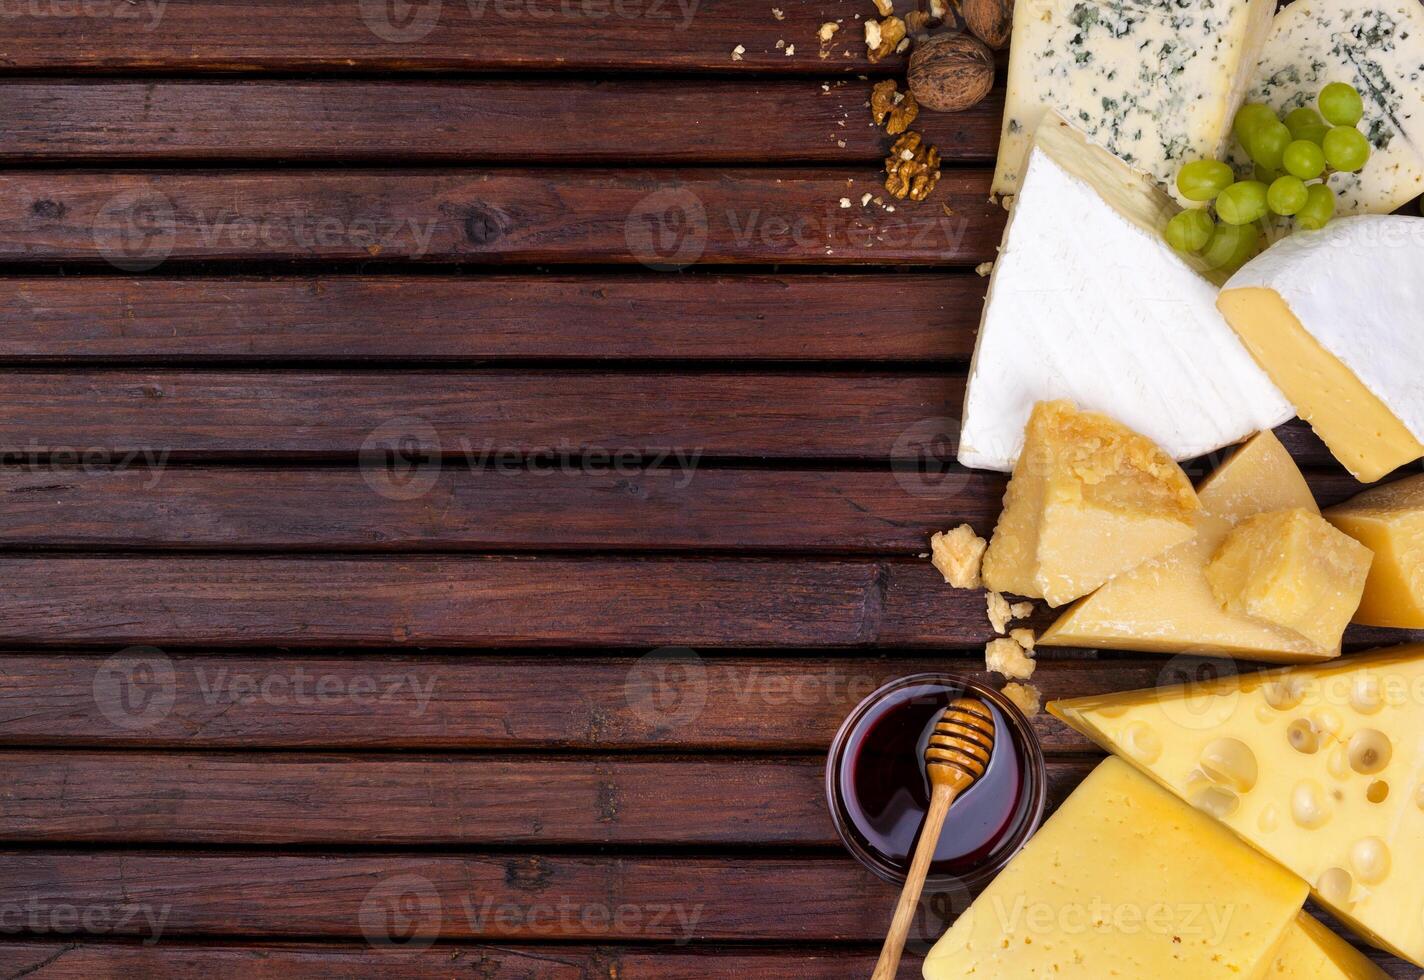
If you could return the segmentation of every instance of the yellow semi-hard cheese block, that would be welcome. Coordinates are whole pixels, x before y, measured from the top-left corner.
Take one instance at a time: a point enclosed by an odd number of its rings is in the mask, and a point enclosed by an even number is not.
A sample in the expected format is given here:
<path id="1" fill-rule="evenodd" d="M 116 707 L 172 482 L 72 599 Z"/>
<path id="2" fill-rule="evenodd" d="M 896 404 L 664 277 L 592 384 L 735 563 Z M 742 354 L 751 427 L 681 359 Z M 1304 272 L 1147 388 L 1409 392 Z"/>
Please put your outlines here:
<path id="1" fill-rule="evenodd" d="M 1209 682 L 1053 702 L 1048 710 L 1093 740 L 1137 766 L 1307 881 L 1319 901 L 1368 940 L 1424 967 L 1424 744 L 1424 646 L 1415 645 L 1351 656 L 1326 664 L 1221 678 Z"/>
<path id="2" fill-rule="evenodd" d="M 1212 593 L 1204 572 L 1232 528 L 1243 519 L 1258 513 L 1297 507 L 1318 514 L 1313 495 L 1287 451 L 1272 433 L 1264 432 L 1252 438 L 1197 489 L 1202 505 L 1195 538 L 1113 580 L 1066 611 L 1038 640 L 1039 645 L 1124 649 L 1154 652 L 1220 654 L 1281 662 L 1299 662 L 1323 659 L 1338 655 L 1338 646 L 1325 652 L 1296 633 L 1223 609 Z"/>
<path id="3" fill-rule="evenodd" d="M 1345 503 L 1326 511 L 1325 516 L 1337 527 L 1373 551 L 1375 556 L 1354 621 L 1368 625 L 1403 628 L 1424 628 L 1424 476 L 1415 476 L 1366 491 Z"/>
<path id="4" fill-rule="evenodd" d="M 1108 759 L 1093 772 L 929 952 L 922 969 L 927 980 L 1102 980 L 1109 977 L 1249 980 L 1263 975 L 1306 896 L 1306 883 L 1248 847 L 1211 819 L 1187 806 L 1117 759 Z"/>
<path id="5" fill-rule="evenodd" d="M 1247 517 L 1231 530 L 1206 569 L 1206 577 L 1216 599 L 1226 611 L 1260 620 L 1297 634 L 1326 654 L 1338 648 L 1344 631 L 1359 605 L 1372 558 L 1370 550 L 1307 508 L 1290 508 Z"/>
<path id="6" fill-rule="evenodd" d="M 1004 509 L 984 558 L 982 579 L 990 590 L 1046 599 L 1052 605 L 1061 605 L 1087 593 L 1114 577 L 1192 537 L 1199 503 L 1190 482 L 1176 462 L 1151 441 L 1102 414 L 1078 411 L 1069 401 L 1055 401 L 1036 404 L 1027 425 L 1024 445 L 1005 496 Z"/>
<path id="7" fill-rule="evenodd" d="M 1388 980 L 1388 975 L 1356 949 L 1307 913 L 1302 912 L 1287 933 L 1274 961 L 1262 980 Z"/>

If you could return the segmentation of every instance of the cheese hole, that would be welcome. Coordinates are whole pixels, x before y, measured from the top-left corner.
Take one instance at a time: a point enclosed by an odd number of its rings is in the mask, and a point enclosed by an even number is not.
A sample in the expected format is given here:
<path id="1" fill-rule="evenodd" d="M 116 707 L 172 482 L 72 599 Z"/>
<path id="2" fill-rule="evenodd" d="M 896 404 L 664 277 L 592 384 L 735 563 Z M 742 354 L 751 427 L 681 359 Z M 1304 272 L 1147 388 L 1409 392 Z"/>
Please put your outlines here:
<path id="1" fill-rule="evenodd" d="M 1216 782 L 1229 786 L 1239 793 L 1249 792 L 1256 784 L 1258 777 L 1258 763 L 1253 751 L 1241 740 L 1233 738 L 1221 738 L 1212 742 L 1203 751 L 1200 759 L 1201 769 Z"/>
<path id="2" fill-rule="evenodd" d="M 1366 791 L 1366 797 L 1369 802 L 1377 804 L 1385 801 L 1389 794 L 1389 785 L 1386 781 L 1380 780 L 1375 780 L 1370 783 Z"/>
<path id="3" fill-rule="evenodd" d="M 1292 793 L 1291 805 L 1293 818 L 1298 825 L 1308 829 L 1314 829 L 1324 825 L 1330 818 L 1332 813 L 1329 802 L 1320 785 L 1314 780 L 1306 779 L 1297 783 Z"/>
<path id="4" fill-rule="evenodd" d="M 1378 884 L 1388 877 L 1391 867 L 1391 858 L 1388 846 L 1378 837 L 1367 837 L 1356 842 L 1351 849 L 1351 865 L 1358 879 L 1367 884 Z"/>
<path id="5" fill-rule="evenodd" d="M 1387 736 L 1377 730 L 1363 729 L 1354 734 L 1349 741 L 1349 760 L 1352 769 L 1361 774 L 1371 775 L 1379 772 L 1386 768 L 1392 758 L 1392 744 Z"/>
<path id="6" fill-rule="evenodd" d="M 1378 678 L 1370 675 L 1362 675 L 1355 680 L 1350 695 L 1350 704 L 1359 713 L 1369 715 L 1378 712 L 1382 706 L 1383 701 Z"/>
<path id="7" fill-rule="evenodd" d="M 1344 724 L 1340 715 L 1332 709 L 1326 708 L 1319 708 L 1312 712 L 1310 717 L 1317 731 L 1337 737 L 1343 729 Z"/>
<path id="8" fill-rule="evenodd" d="M 1329 750 L 1326 765 L 1328 772 L 1338 780 L 1346 780 L 1351 774 L 1348 749 L 1345 745 L 1337 743 Z"/>
<path id="9" fill-rule="evenodd" d="M 1317 881 L 1316 886 L 1317 891 L 1323 900 L 1337 906 L 1342 906 L 1348 903 L 1353 883 L 1350 873 L 1342 868 L 1335 867 L 1328 869 L 1321 874 Z"/>
<path id="10" fill-rule="evenodd" d="M 1163 747 L 1161 738 L 1149 725 L 1139 721 L 1129 725 L 1124 733 L 1124 746 L 1131 755 L 1146 764 L 1154 763 L 1160 757 Z"/>
<path id="11" fill-rule="evenodd" d="M 1304 682 L 1299 678 L 1285 678 L 1280 680 L 1273 681 L 1265 685 L 1264 696 L 1270 706 L 1280 711 L 1288 711 L 1299 705 L 1304 698 Z"/>
<path id="12" fill-rule="evenodd" d="M 1208 786 L 1193 794 L 1190 801 L 1197 808 L 1219 819 L 1223 819 L 1232 815 L 1239 807 L 1239 797 L 1231 789 L 1220 786 Z"/>
<path id="13" fill-rule="evenodd" d="M 1313 724 L 1308 719 L 1298 719 L 1290 724 L 1287 729 L 1287 738 L 1291 746 L 1299 752 L 1306 754 L 1315 754 L 1319 748 L 1319 736 Z"/>
<path id="14" fill-rule="evenodd" d="M 1258 817 L 1258 826 L 1261 831 L 1269 833 L 1274 832 L 1277 828 L 1279 824 L 1279 808 L 1274 804 L 1270 804 L 1263 809 Z"/>

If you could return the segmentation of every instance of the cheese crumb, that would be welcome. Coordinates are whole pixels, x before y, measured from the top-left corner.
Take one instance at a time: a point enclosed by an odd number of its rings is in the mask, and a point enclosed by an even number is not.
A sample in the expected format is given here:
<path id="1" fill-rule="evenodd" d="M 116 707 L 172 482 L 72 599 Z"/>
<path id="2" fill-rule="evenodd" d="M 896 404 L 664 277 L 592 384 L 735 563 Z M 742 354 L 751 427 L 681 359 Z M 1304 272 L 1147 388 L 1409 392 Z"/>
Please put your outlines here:
<path id="1" fill-rule="evenodd" d="M 991 591 L 986 594 L 988 619 L 996 634 L 1005 634 L 1011 615 L 1010 604 L 1001 593 Z"/>
<path id="2" fill-rule="evenodd" d="M 860 202 L 863 207 L 867 206 L 872 199 L 872 195 L 868 192 L 863 194 Z"/>
<path id="3" fill-rule="evenodd" d="M 933 566 L 944 576 L 944 581 L 955 588 L 966 589 L 978 588 L 982 585 L 981 572 L 982 559 L 988 544 L 986 540 L 978 536 L 970 525 L 962 524 L 952 530 L 933 534 L 930 540 Z"/>
<path id="4" fill-rule="evenodd" d="M 778 39 L 774 46 L 778 50 L 786 48 L 786 41 L 783 39 Z"/>
<path id="5" fill-rule="evenodd" d="M 1023 648 L 1027 651 L 1033 651 L 1035 646 L 1035 634 L 1033 630 L 1028 628 L 1017 628 L 1009 631 L 1009 636 Z"/>
<path id="6" fill-rule="evenodd" d="M 795 54 L 795 44 L 788 44 L 785 49 L 785 55 L 789 57 Z"/>
<path id="7" fill-rule="evenodd" d="M 895 53 L 902 54 L 909 49 L 911 42 L 910 37 L 904 37 L 897 45 L 895 49 Z"/>
<path id="8" fill-rule="evenodd" d="M 988 670 L 1002 675 L 1008 678 L 1025 680 L 1031 678 L 1036 667 L 1036 663 L 1016 640 L 1005 636 L 991 641 L 985 646 L 985 663 Z"/>
<path id="9" fill-rule="evenodd" d="M 731 51 L 731 57 L 733 61 L 739 61 L 743 60 L 743 55 L 746 49 L 743 45 L 739 44 Z"/>
<path id="10" fill-rule="evenodd" d="M 1012 619 L 1023 619 L 1032 616 L 1034 612 L 1034 604 L 1030 601 L 1023 601 L 1012 604 L 1010 608 Z"/>
<path id="11" fill-rule="evenodd" d="M 851 200 L 847 197 L 842 197 L 839 201 L 840 208 L 847 209 L 852 206 Z"/>
<path id="12" fill-rule="evenodd" d="M 881 46 L 881 29 L 878 21 L 867 19 L 864 24 L 864 37 L 867 48 L 871 51 L 875 51 Z"/>
<path id="13" fill-rule="evenodd" d="M 831 42 L 833 36 L 839 29 L 839 23 L 829 21 L 822 24 L 819 29 L 818 34 L 819 41 L 823 44 L 827 44 Z"/>
<path id="14" fill-rule="evenodd" d="M 981 277 L 988 277 L 991 273 L 993 269 L 993 261 L 986 261 L 976 266 L 975 271 Z"/>
<path id="15" fill-rule="evenodd" d="M 1011 682 L 1004 686 L 1001 693 L 1009 700 L 1027 717 L 1031 718 L 1036 716 L 1040 713 L 1041 703 L 1041 692 L 1031 684 L 1027 685 Z"/>
<path id="16" fill-rule="evenodd" d="M 772 6 L 771 11 L 774 18 L 779 21 L 784 19 L 785 13 L 780 9 Z"/>

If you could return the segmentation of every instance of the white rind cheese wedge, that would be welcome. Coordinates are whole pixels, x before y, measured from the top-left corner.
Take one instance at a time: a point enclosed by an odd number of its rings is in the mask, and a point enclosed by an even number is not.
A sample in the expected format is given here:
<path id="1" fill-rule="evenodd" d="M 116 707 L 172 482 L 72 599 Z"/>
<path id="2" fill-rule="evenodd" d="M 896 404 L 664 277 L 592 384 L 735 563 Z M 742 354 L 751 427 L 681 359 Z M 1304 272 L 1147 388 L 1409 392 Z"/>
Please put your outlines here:
<path id="1" fill-rule="evenodd" d="M 1424 967 L 1424 735 L 1424 646 L 1412 645 L 1350 656 L 1328 664 L 1226 677 L 1199 683 L 1052 702 L 1049 711 L 1111 752 L 1132 763 L 1311 884 L 1316 899 L 1367 940 Z"/>
<path id="2" fill-rule="evenodd" d="M 930 951 L 922 966 L 925 980 L 1137 980 L 1252 980 L 1264 976 L 1307 894 L 1305 883 L 1242 843 L 1210 818 L 1190 808 L 1118 759 L 1108 759 L 1096 768 Z"/>
<path id="3" fill-rule="evenodd" d="M 1087 141 L 1064 121 L 1052 116 L 1041 126 L 1023 187 L 1012 212 L 994 267 L 970 373 L 958 459 L 967 466 L 1009 472 L 1020 452 L 1028 418 L 1036 402 L 1068 398 L 1083 409 L 1104 413 L 1149 438 L 1178 461 L 1210 452 L 1291 418 L 1295 411 L 1246 352 L 1215 306 L 1217 288 L 1163 241 L 1160 230 L 1176 209 L 1151 180 Z"/>
<path id="4" fill-rule="evenodd" d="M 1175 174 L 1182 164 L 1195 158 L 1222 158 L 1233 119 L 1270 30 L 1275 0 L 1219 0 L 1213 3 L 1170 3 L 1163 0 L 1123 3 L 1088 0 L 1021 0 L 1015 5 L 1005 111 L 992 193 L 999 196 L 1019 193 L 1035 131 L 1047 114 L 1056 112 L 1084 130 L 1088 137 L 1131 165 L 1174 187 Z"/>
<path id="5" fill-rule="evenodd" d="M 1335 173 L 1327 181 L 1337 194 L 1337 214 L 1390 213 L 1424 191 L 1424 7 L 1416 0 L 1294 0 L 1275 17 L 1274 25 L 1249 87 L 1248 100 L 1266 103 L 1282 115 L 1299 106 L 1313 106 L 1321 88 L 1332 81 L 1352 84 L 1364 99 L 1363 129 L 1373 146 L 1372 156 L 1360 174 Z M 1238 145 L 1235 152 L 1238 160 L 1246 160 Z"/>
<path id="6" fill-rule="evenodd" d="M 1252 354 L 1339 459 L 1358 479 L 1369 483 L 1424 454 L 1424 344 L 1421 340 L 1421 313 L 1424 309 L 1424 218 L 1372 215 L 1336 219 L 1320 231 L 1292 234 L 1251 260 L 1226 282 L 1217 304 Z"/>

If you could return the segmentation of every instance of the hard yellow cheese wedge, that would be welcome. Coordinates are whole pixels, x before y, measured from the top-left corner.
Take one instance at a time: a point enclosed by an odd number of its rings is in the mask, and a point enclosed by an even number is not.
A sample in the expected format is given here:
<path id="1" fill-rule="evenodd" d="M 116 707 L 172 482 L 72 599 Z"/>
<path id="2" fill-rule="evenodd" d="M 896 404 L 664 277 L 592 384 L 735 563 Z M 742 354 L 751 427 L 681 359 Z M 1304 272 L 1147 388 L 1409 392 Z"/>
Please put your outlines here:
<path id="1" fill-rule="evenodd" d="M 1049 712 L 1147 773 L 1312 884 L 1317 899 L 1368 940 L 1424 966 L 1424 720 L 1424 646 L 1405 646 L 1318 665 L 1217 679 L 1211 682 L 1053 702 Z"/>
<path id="2" fill-rule="evenodd" d="M 1325 516 L 1337 527 L 1373 551 L 1375 556 L 1354 621 L 1368 625 L 1403 628 L 1424 628 L 1424 476 L 1416 476 L 1366 491 L 1345 503 L 1326 511 Z"/>
<path id="3" fill-rule="evenodd" d="M 1307 508 L 1292 508 L 1251 516 L 1240 522 L 1228 535 L 1206 569 L 1206 577 L 1216 599 L 1226 611 L 1260 620 L 1297 634 L 1326 654 L 1338 648 L 1344 631 L 1360 603 L 1372 556 L 1370 550 Z"/>
<path id="4" fill-rule="evenodd" d="M 931 950 L 922 969 L 927 980 L 1014 980 L 1190 977 L 1247 980 L 1263 975 L 1305 898 L 1306 883 L 1247 847 L 1208 817 L 1188 807 L 1119 760 L 1108 759 L 1095 770 Z"/>
<path id="5" fill-rule="evenodd" d="M 1307 913 L 1302 912 L 1288 931 L 1274 962 L 1262 980 L 1388 980 L 1388 975 L 1357 950 Z"/>
<path id="6" fill-rule="evenodd" d="M 1180 467 L 1151 441 L 1102 414 L 1078 411 L 1069 401 L 1037 403 L 1026 426 L 1025 444 L 1005 495 L 1004 508 L 983 561 L 983 580 L 990 590 L 1046 599 L 1052 605 L 1062 605 L 1101 586 L 1105 581 L 1194 536 L 1194 517 L 1200 506 L 1192 486 Z"/>
<path id="7" fill-rule="evenodd" d="M 1113 580 L 1069 609 L 1038 641 L 1039 645 L 1124 649 L 1171 653 L 1223 654 L 1284 663 L 1327 659 L 1338 654 L 1338 647 L 1324 651 L 1300 635 L 1259 620 L 1224 610 L 1214 597 L 1204 572 L 1231 529 L 1243 519 L 1257 513 L 1300 507 L 1318 514 L 1314 498 L 1289 454 L 1272 433 L 1264 432 L 1252 438 L 1197 489 L 1202 505 L 1195 538 Z"/>

